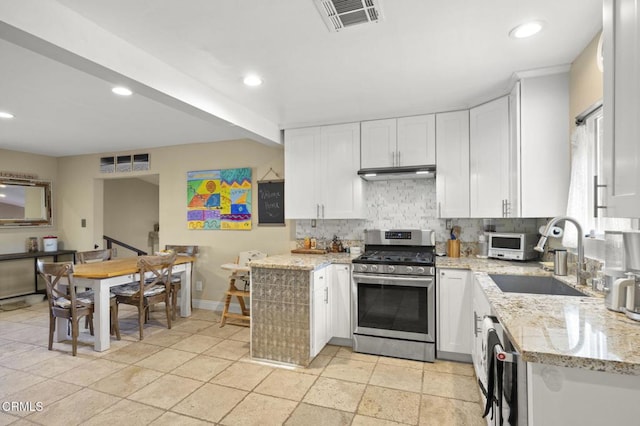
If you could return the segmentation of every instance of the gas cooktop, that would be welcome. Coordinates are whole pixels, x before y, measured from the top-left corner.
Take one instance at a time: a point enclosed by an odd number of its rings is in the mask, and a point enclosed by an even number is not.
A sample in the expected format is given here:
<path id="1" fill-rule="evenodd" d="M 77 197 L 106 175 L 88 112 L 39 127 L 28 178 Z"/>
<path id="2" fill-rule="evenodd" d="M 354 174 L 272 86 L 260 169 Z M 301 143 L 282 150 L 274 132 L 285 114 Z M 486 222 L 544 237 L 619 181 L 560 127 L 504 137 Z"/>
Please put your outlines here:
<path id="1" fill-rule="evenodd" d="M 365 253 L 352 261 L 355 263 L 388 264 L 426 266 L 433 266 L 435 263 L 435 254 L 430 251 L 425 252 L 409 251 L 392 251 L 384 250 L 380 251 L 376 250 L 365 251 Z"/>

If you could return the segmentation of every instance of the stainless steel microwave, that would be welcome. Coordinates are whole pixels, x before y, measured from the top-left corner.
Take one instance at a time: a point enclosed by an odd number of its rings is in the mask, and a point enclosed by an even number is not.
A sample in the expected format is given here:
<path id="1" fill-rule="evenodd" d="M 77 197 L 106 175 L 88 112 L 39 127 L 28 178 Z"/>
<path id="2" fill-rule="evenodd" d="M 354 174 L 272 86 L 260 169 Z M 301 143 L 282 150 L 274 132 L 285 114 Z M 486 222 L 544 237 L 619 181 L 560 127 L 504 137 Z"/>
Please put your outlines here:
<path id="1" fill-rule="evenodd" d="M 493 258 L 509 260 L 519 260 L 523 261 L 538 258 L 538 253 L 533 249 L 538 239 L 537 234 L 531 233 L 487 233 L 488 237 L 488 257 Z"/>

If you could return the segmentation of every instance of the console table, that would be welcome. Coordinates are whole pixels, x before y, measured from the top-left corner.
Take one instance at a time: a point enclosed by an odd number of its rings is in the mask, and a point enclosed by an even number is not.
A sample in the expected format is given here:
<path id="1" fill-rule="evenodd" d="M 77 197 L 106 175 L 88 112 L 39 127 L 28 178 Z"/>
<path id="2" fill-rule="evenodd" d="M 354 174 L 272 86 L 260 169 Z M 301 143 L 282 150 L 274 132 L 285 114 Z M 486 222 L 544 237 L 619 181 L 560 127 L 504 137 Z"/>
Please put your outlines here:
<path id="1" fill-rule="evenodd" d="M 20 253 L 0 254 L 0 262 L 10 261 L 14 260 L 33 259 L 34 283 L 34 289 L 33 293 L 26 293 L 13 295 L 4 297 L 0 297 L 0 300 L 21 296 L 38 293 L 38 282 L 37 263 L 38 259 L 53 257 L 53 262 L 58 262 L 58 256 L 71 255 L 72 259 L 71 259 L 75 264 L 75 256 L 76 250 L 58 250 L 56 251 L 50 251 L 26 252 Z"/>

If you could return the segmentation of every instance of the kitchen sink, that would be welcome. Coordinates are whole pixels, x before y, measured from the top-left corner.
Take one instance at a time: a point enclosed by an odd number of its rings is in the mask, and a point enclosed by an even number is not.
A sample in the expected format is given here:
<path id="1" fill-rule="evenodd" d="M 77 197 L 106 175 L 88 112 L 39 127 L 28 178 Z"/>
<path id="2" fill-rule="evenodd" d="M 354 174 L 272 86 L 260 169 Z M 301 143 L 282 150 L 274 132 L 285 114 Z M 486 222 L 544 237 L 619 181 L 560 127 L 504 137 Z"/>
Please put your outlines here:
<path id="1" fill-rule="evenodd" d="M 582 297 L 591 297 L 587 294 L 583 293 L 572 287 L 550 276 L 536 276 L 514 275 L 508 275 L 488 274 L 503 292 L 510 293 L 520 293 L 550 295 L 575 296 Z"/>

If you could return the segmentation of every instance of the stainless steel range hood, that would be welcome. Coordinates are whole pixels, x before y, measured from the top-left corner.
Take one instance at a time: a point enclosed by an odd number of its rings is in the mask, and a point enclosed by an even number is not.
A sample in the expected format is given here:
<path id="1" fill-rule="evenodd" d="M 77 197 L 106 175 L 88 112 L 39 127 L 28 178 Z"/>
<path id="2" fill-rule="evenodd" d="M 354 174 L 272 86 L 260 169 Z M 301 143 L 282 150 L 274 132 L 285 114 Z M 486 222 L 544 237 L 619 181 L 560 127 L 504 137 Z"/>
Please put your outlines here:
<path id="1" fill-rule="evenodd" d="M 399 179 L 415 179 L 434 178 L 436 171 L 436 165 L 426 165 L 424 166 L 394 167 L 390 168 L 374 168 L 362 169 L 357 172 L 360 177 L 365 180 L 372 181 Z"/>

